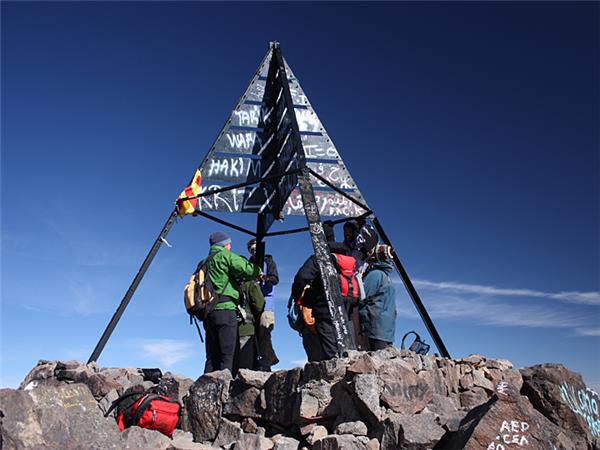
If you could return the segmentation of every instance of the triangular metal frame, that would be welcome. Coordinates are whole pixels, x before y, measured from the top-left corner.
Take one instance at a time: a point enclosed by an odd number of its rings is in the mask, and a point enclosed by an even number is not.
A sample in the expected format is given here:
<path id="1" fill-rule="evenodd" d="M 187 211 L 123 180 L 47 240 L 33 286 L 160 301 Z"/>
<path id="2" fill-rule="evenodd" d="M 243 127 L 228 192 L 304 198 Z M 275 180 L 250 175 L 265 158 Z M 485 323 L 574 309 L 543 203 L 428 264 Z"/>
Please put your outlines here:
<path id="1" fill-rule="evenodd" d="M 339 356 L 356 347 L 353 330 L 344 308 L 337 271 L 333 266 L 330 252 L 321 221 L 321 214 L 343 217 L 332 222 L 339 223 L 362 217 L 371 219 L 383 242 L 393 247 L 380 222 L 368 206 L 300 86 L 298 81 L 283 58 L 279 43 L 273 41 L 262 62 L 220 133 L 198 168 L 203 176 L 203 187 L 199 194 L 178 200 L 196 200 L 196 214 L 256 237 L 257 241 L 256 261 L 260 266 L 264 257 L 264 238 L 271 236 L 308 231 L 310 236 L 323 284 L 330 315 L 334 326 Z M 89 359 L 88 363 L 97 360 L 155 255 L 169 232 L 178 214 L 176 206 L 171 213 Z M 449 358 L 447 350 L 397 254 L 394 250 L 392 254 L 395 266 L 413 302 L 441 355 Z M 301 210 L 307 219 L 307 227 L 275 232 L 268 232 L 273 221 L 285 214 L 299 214 L 298 201 L 293 208 L 289 203 L 292 196 L 301 198 Z M 206 210 L 223 211 L 222 204 L 231 212 L 249 212 L 257 214 L 256 231 L 251 231 L 207 213 Z M 213 180 L 244 182 L 223 186 L 209 183 Z"/>

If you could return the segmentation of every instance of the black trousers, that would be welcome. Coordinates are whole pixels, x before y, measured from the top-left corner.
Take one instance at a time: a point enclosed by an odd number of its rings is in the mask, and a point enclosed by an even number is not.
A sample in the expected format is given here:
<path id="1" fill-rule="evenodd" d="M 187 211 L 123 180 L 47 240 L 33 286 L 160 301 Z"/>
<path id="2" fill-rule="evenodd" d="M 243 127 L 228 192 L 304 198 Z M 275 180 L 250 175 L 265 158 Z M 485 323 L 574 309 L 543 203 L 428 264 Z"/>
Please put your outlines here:
<path id="1" fill-rule="evenodd" d="M 257 354 L 256 350 L 257 346 L 255 334 L 248 336 L 240 337 L 239 362 L 239 368 L 243 368 L 248 369 L 257 370 Z"/>
<path id="2" fill-rule="evenodd" d="M 203 322 L 206 333 L 206 361 L 204 373 L 206 373 L 218 370 L 229 369 L 234 377 L 238 369 L 239 349 L 238 328 L 237 313 L 233 310 L 213 310 Z"/>
<path id="3" fill-rule="evenodd" d="M 316 318 L 315 323 L 317 334 L 321 347 L 323 359 L 330 359 L 337 356 L 337 347 L 335 329 L 331 319 L 327 318 Z"/>
<path id="4" fill-rule="evenodd" d="M 312 334 L 306 327 L 302 332 L 302 336 L 303 346 L 307 355 L 308 362 L 322 361 L 324 358 L 321 343 L 317 334 Z"/>

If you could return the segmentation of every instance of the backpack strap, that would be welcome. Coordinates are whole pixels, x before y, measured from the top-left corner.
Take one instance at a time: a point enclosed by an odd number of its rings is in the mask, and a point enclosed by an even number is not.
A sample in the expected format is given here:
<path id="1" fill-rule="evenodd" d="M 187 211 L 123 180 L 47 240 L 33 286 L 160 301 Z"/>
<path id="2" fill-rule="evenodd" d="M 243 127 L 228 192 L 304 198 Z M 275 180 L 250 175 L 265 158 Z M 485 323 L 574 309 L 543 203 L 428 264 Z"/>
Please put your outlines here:
<path id="1" fill-rule="evenodd" d="M 192 315 L 190 315 L 190 325 L 192 322 L 193 321 L 197 329 L 201 342 L 204 343 L 204 340 L 199 326 L 198 323 L 196 316 Z"/>
<path id="2" fill-rule="evenodd" d="M 120 396 L 120 397 L 113 401 L 110 407 L 106 412 L 103 417 L 108 417 L 108 416 L 114 409 L 116 407 L 125 399 L 135 395 L 139 395 L 141 397 L 143 394 L 143 392 L 135 391 Z"/>
<path id="3" fill-rule="evenodd" d="M 160 400 L 169 403 L 174 403 L 178 404 L 180 403 L 176 400 L 154 393 L 148 393 L 145 397 L 139 404 L 135 412 L 131 418 L 131 423 L 128 425 L 136 425 L 139 421 L 141 417 L 147 409 L 151 407 L 151 402 L 155 400 Z"/>
<path id="4" fill-rule="evenodd" d="M 131 414 L 126 415 L 128 420 L 125 421 L 126 426 L 136 425 L 139 421 L 144 412 L 149 408 L 152 401 L 160 398 L 160 395 L 154 393 L 150 393 L 145 395 L 143 399 L 139 403 L 135 413 Z"/>

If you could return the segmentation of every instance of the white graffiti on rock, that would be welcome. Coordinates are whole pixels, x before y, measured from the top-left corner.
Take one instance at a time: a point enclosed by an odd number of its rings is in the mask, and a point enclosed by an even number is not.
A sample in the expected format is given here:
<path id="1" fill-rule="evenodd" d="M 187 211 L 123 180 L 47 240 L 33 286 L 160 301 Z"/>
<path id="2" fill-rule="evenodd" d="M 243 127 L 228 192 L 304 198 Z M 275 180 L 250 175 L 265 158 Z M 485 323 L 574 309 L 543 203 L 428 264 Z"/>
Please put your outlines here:
<path id="1" fill-rule="evenodd" d="M 499 432 L 494 441 L 493 441 L 487 446 L 487 450 L 506 450 L 507 448 L 520 447 L 527 447 L 529 444 L 529 436 L 528 431 L 530 427 L 527 422 L 516 420 L 503 420 Z"/>
<path id="2" fill-rule="evenodd" d="M 567 383 L 563 382 L 560 389 L 561 397 L 567 406 L 576 414 L 581 416 L 585 421 L 591 433 L 595 436 L 600 436 L 600 419 L 599 414 L 598 401 L 595 397 L 593 391 L 586 389 L 580 389 L 576 390 L 573 386 Z"/>

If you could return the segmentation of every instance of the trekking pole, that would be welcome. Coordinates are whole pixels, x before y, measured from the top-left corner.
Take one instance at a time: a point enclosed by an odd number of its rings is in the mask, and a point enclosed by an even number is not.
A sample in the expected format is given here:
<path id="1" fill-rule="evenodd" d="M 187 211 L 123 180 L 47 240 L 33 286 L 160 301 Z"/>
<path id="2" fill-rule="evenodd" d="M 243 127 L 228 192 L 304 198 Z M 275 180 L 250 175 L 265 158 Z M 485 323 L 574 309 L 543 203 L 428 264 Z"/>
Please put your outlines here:
<path id="1" fill-rule="evenodd" d="M 146 257 L 117 309 L 111 319 L 90 357 L 87 363 L 96 362 L 105 346 L 132 297 L 158 250 L 165 239 L 176 219 L 177 215 L 177 208 L 175 207 L 166 222 Z"/>
<path id="2" fill-rule="evenodd" d="M 451 358 L 428 313 L 401 262 L 389 239 L 376 216 L 372 221 L 383 241 L 392 248 L 392 258 L 400 276 L 415 306 L 438 349 L 441 355 L 446 358 Z"/>

